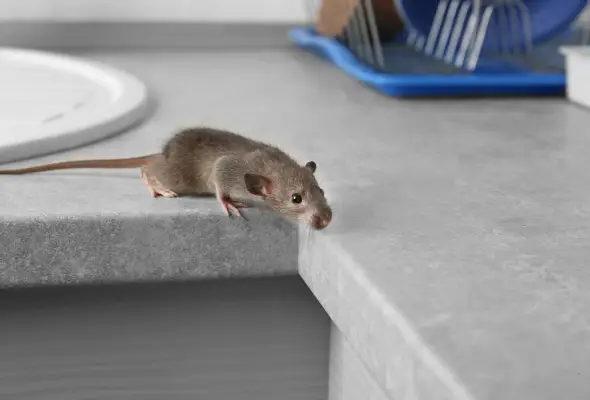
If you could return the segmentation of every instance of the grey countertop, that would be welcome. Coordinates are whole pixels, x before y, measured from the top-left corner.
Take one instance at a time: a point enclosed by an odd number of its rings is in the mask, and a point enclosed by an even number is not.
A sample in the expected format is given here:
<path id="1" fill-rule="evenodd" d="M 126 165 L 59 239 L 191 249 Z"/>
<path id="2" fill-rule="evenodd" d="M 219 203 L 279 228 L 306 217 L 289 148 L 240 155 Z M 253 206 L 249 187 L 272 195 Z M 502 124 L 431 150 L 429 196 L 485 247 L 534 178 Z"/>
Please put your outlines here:
<path id="1" fill-rule="evenodd" d="M 250 222 L 224 219 L 213 199 L 151 199 L 135 171 L 77 171 L 2 179 L 0 281 L 4 285 L 120 280 L 184 279 L 199 276 L 300 273 L 392 400 L 412 399 L 541 400 L 590 398 L 590 170 L 590 112 L 558 99 L 437 100 L 403 101 L 384 97 L 360 85 L 311 55 L 295 50 L 209 51 L 195 52 L 102 52 L 78 53 L 133 72 L 147 83 L 157 104 L 153 115 L 142 125 L 129 132 L 83 148 L 33 160 L 38 162 L 87 157 L 122 157 L 156 151 L 174 130 L 197 123 L 226 128 L 278 144 L 301 161 L 317 160 L 319 179 L 335 209 L 333 224 L 322 233 L 297 235 L 292 226 L 273 216 L 250 210 Z"/>

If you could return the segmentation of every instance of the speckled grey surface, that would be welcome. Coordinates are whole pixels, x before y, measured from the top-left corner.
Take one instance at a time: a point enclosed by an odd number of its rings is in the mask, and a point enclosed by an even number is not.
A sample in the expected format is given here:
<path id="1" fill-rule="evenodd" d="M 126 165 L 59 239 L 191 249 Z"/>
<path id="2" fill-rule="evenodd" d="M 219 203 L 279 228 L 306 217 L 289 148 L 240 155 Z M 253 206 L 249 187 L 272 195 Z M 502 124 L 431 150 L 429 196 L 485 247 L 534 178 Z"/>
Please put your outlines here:
<path id="1" fill-rule="evenodd" d="M 396 400 L 427 399 L 527 400 L 584 399 L 590 398 L 590 271 L 587 267 L 590 256 L 590 112 L 558 99 L 403 101 L 386 98 L 363 87 L 312 56 L 295 50 L 270 52 L 132 53 L 91 53 L 87 55 L 128 70 L 146 80 L 159 104 L 153 117 L 136 130 L 95 145 L 34 161 L 38 162 L 65 158 L 129 156 L 155 150 L 172 130 L 195 123 L 220 126 L 279 144 L 300 160 L 316 159 L 321 183 L 334 206 L 334 221 L 326 231 L 311 236 L 301 235 L 299 268 L 304 279 L 389 397 Z M 182 237 L 186 240 L 201 232 L 197 240 L 210 240 L 209 252 L 219 251 L 213 243 L 220 229 L 203 221 L 220 216 L 209 200 L 150 199 L 133 172 L 110 172 L 93 181 L 91 173 L 81 172 L 40 177 L 1 178 L 0 211 L 5 218 L 26 219 L 59 212 L 74 215 L 132 215 L 151 229 L 170 216 L 177 216 L 179 222 L 168 222 L 170 228 L 181 232 L 186 217 L 197 222 L 192 233 Z M 251 257 L 268 257 L 265 248 L 273 231 L 248 250 Z M 132 279 L 139 266 L 127 266 L 118 270 L 118 279 Z M 263 229 L 269 222 L 253 218 L 250 223 Z M 231 232 L 242 234 L 250 228 L 233 226 Z M 243 252 L 241 248 L 227 244 L 226 251 Z M 13 265 L 2 269 L 20 269 L 26 265 Z M 283 257 L 275 254 L 272 265 Z"/>
<path id="2" fill-rule="evenodd" d="M 244 214 L 250 221 L 230 219 L 221 214 L 214 200 L 179 199 L 172 201 L 151 199 L 138 179 L 125 178 L 44 176 L 37 175 L 26 178 L 27 182 L 35 185 L 34 191 L 22 192 L 22 179 L 11 177 L 4 180 L 0 232 L 0 286 L 16 286 L 29 285 L 189 279 L 295 274 L 297 270 L 297 235 L 294 225 L 263 210 L 245 210 Z M 67 200 L 59 201 L 50 207 L 47 203 L 58 188 L 65 189 L 66 182 L 70 193 Z M 89 209 L 91 198 L 97 201 L 95 212 Z"/>

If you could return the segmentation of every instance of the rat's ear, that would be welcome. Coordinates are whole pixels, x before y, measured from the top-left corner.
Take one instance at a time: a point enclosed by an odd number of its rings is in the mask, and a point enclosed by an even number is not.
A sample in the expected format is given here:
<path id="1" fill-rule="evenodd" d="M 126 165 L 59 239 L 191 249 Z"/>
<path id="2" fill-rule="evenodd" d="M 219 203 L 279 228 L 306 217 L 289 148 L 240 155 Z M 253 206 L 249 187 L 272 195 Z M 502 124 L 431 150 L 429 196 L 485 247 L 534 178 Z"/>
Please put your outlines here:
<path id="1" fill-rule="evenodd" d="M 246 188 L 251 194 L 264 197 L 270 193 L 271 186 L 271 182 L 268 178 L 261 175 L 246 173 L 244 176 Z"/>
<path id="2" fill-rule="evenodd" d="M 312 173 L 312 174 L 316 172 L 317 167 L 316 163 L 314 161 L 310 161 L 305 164 L 305 168 L 309 169 Z"/>

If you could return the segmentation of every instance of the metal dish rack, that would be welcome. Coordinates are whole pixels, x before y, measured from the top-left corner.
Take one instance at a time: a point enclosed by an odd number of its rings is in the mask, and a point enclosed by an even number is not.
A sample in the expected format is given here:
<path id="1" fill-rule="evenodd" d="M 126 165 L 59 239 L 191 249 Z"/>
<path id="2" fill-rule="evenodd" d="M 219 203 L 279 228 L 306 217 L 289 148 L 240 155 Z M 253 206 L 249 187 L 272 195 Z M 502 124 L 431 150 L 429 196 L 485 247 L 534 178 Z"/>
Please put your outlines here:
<path id="1" fill-rule="evenodd" d="M 517 0 L 440 0 L 429 35 L 407 29 L 391 43 L 381 43 L 371 0 L 359 0 L 352 16 L 340 37 L 335 38 L 320 36 L 314 29 L 317 5 L 315 0 L 308 0 L 309 16 L 309 26 L 291 30 L 290 37 L 296 44 L 325 58 L 357 80 L 391 96 L 482 95 L 564 95 L 566 84 L 564 59 L 558 50 L 564 46 L 590 46 L 590 21 L 586 18 L 580 18 L 563 34 L 538 44 L 532 43 L 529 12 L 524 2 Z"/>

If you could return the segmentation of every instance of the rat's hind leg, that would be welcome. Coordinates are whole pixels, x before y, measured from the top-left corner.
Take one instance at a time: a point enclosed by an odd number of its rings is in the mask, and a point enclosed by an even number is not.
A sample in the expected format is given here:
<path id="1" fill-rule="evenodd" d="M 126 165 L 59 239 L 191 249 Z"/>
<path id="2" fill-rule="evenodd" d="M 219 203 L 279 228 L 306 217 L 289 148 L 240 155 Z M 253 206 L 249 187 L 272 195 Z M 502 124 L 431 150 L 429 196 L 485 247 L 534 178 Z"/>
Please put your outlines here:
<path id="1" fill-rule="evenodd" d="M 177 197 L 177 194 L 163 185 L 158 179 L 149 172 L 144 165 L 141 169 L 141 173 L 142 179 L 145 184 L 153 197 L 162 196 L 168 198 Z"/>

